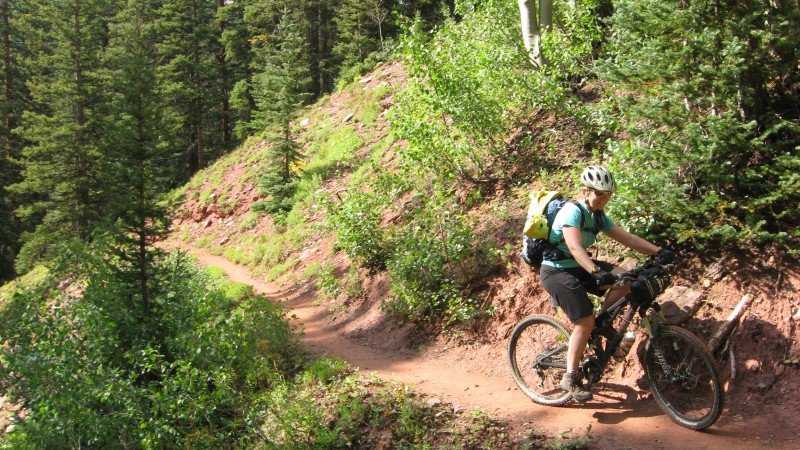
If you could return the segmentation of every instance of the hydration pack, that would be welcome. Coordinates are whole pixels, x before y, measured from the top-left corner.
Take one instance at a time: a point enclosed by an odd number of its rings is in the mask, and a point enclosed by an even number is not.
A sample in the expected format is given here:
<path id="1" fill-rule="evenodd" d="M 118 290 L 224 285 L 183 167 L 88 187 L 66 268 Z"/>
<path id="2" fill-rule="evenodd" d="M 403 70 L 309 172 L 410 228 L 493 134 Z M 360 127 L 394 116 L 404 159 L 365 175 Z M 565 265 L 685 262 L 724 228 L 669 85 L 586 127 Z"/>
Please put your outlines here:
<path id="1" fill-rule="evenodd" d="M 557 214 L 566 203 L 571 202 L 580 208 L 576 201 L 565 197 L 558 191 L 537 190 L 530 194 L 531 201 L 528 210 L 522 237 L 523 244 L 521 254 L 522 259 L 534 269 L 539 270 L 544 259 L 555 261 L 570 258 L 548 241 L 553 222 Z M 602 219 L 602 212 L 598 211 L 595 216 L 595 227 L 589 230 L 596 235 L 599 231 L 598 227 Z M 581 214 L 581 229 L 585 231 L 585 216 Z"/>

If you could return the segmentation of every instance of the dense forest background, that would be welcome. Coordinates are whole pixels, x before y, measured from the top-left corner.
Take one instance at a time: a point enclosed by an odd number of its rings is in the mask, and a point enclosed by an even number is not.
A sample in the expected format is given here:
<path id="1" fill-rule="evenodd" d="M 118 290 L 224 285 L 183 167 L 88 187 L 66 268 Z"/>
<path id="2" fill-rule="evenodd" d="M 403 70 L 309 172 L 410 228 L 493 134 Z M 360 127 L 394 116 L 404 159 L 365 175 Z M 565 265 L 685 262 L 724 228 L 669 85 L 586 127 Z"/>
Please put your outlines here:
<path id="1" fill-rule="evenodd" d="M 270 243 L 246 242 L 243 263 L 280 268 L 295 246 L 310 239 L 309 204 L 328 205 L 326 227 L 358 269 L 389 274 L 391 292 L 387 312 L 447 328 L 492 313 L 473 293 L 478 281 L 504 265 L 514 253 L 480 217 L 493 217 L 493 226 L 513 228 L 524 205 L 517 194 L 536 186 L 570 190 L 585 163 L 603 163 L 623 181 L 612 205 L 615 221 L 649 239 L 711 259 L 728 252 L 765 253 L 790 258 L 797 250 L 800 185 L 800 7 L 797 2 L 756 0 L 746 2 L 586 0 L 555 3 L 552 27 L 542 34 L 541 59 L 534 62 L 523 45 L 518 5 L 507 1 L 321 1 L 3 0 L 2 9 L 3 84 L 0 165 L 0 280 L 24 279 L 28 288 L 14 291 L 2 309 L 3 389 L 28 412 L 11 442 L 42 447 L 120 446 L 154 448 L 183 446 L 190 435 L 197 446 L 259 446 L 271 441 L 335 447 L 351 445 L 360 427 L 384 417 L 351 398 L 367 395 L 349 382 L 336 383 L 335 424 L 324 420 L 308 391 L 344 370 L 334 361 L 307 363 L 282 310 L 195 268 L 179 255 L 166 255 L 153 245 L 168 231 L 172 202 L 194 175 L 257 137 L 270 148 L 257 164 L 261 201 L 252 207 L 255 217 L 266 213 L 278 228 Z M 402 61 L 408 76 L 406 88 L 392 93 L 391 134 L 364 157 L 353 149 L 362 144 L 352 132 L 317 143 L 299 131 L 297 121 L 316 102 L 390 58 Z M 345 197 L 318 198 L 321 185 L 347 175 L 349 185 Z M 321 290 L 347 287 L 320 268 Z M 417 407 L 394 395 L 381 397 L 390 408 Z M 389 171 L 382 155 L 398 151 Z M 66 278 L 80 286 L 61 293 Z"/>
<path id="2" fill-rule="evenodd" d="M 3 99 L 0 160 L 2 217 L 0 221 L 0 281 L 14 277 L 14 260 L 20 273 L 28 271 L 35 262 L 63 252 L 60 246 L 72 241 L 88 242 L 102 229 L 114 226 L 137 199 L 152 198 L 186 182 L 195 173 L 233 148 L 247 136 L 264 130 L 276 114 L 287 118 L 288 111 L 269 111 L 280 102 L 301 106 L 331 91 L 340 81 L 351 81 L 386 55 L 389 46 L 416 17 L 428 25 L 441 22 L 453 5 L 447 1 L 221 1 L 6 1 L 2 4 Z M 293 98 L 280 100 L 283 90 Z"/>

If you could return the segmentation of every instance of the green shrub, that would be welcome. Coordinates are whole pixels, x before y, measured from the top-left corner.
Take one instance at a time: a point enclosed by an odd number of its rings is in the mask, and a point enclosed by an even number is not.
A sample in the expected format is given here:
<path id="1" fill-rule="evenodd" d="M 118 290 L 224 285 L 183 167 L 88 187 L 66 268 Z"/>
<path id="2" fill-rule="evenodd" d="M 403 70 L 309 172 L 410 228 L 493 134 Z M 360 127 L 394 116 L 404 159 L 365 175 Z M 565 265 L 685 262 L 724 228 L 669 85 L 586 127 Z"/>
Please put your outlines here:
<path id="1" fill-rule="evenodd" d="M 797 98 L 790 99 L 782 93 L 783 86 L 800 82 L 800 76 L 793 68 L 800 37 L 790 26 L 800 18 L 799 5 L 761 1 L 746 5 L 731 3 L 722 5 L 709 1 L 686 2 L 649 0 L 617 2 L 610 23 L 614 30 L 608 44 L 608 57 L 598 63 L 599 74 L 615 88 L 631 94 L 617 96 L 619 127 L 630 138 L 612 143 L 608 155 L 623 187 L 620 216 L 637 231 L 666 240 L 690 243 L 699 248 L 720 247 L 720 243 L 730 245 L 777 243 L 790 248 L 800 235 L 795 225 L 800 217 L 798 204 L 800 157 L 800 126 L 783 112 L 799 107 Z"/>
<path id="2" fill-rule="evenodd" d="M 390 116 L 394 132 L 410 142 L 403 154 L 406 161 L 415 163 L 441 180 L 476 183 L 503 178 L 507 171 L 509 156 L 506 143 L 510 130 L 528 126 L 529 111 L 539 108 L 565 115 L 578 102 L 571 99 L 568 83 L 569 77 L 575 75 L 565 70 L 581 64 L 568 63 L 563 56 L 558 64 L 543 70 L 534 70 L 524 49 L 519 31 L 519 10 L 515 2 L 495 1 L 458 1 L 457 14 L 463 19 L 447 22 L 434 36 L 423 29 L 414 28 L 402 47 L 408 59 L 409 82 L 405 90 L 397 94 L 396 106 L 392 110 Z M 581 41 L 581 50 L 574 50 L 573 58 L 586 60 L 586 45 Z"/>
<path id="3" fill-rule="evenodd" d="M 338 246 L 355 262 L 362 267 L 372 270 L 379 270 L 385 267 L 386 259 L 391 249 L 385 236 L 386 230 L 381 227 L 381 214 L 386 206 L 386 199 L 378 193 L 357 191 L 349 194 L 340 204 L 334 200 L 328 202 L 328 218 L 330 227 L 335 230 Z"/>
<path id="4" fill-rule="evenodd" d="M 396 232 L 392 242 L 393 250 L 387 266 L 391 282 L 392 300 L 387 306 L 391 312 L 419 320 L 432 312 L 445 313 L 447 321 L 466 320 L 472 315 L 473 309 L 462 295 L 457 281 L 460 265 L 472 252 L 473 235 L 464 218 L 451 210 L 452 199 L 435 197 L 413 211 L 406 227 Z"/>
<path id="5" fill-rule="evenodd" d="M 329 299 L 335 299 L 341 294 L 341 285 L 334 272 L 335 267 L 327 264 L 323 266 L 317 274 L 317 279 L 316 284 L 317 288 L 321 290 L 324 296 Z"/>
<path id="6" fill-rule="evenodd" d="M 359 271 L 357 267 L 352 264 L 348 269 L 348 270 L 345 274 L 343 285 L 345 293 L 347 294 L 349 298 L 359 298 L 363 293 L 363 286 L 360 277 Z"/>
<path id="7" fill-rule="evenodd" d="M 258 297 L 245 296 L 238 287 L 223 294 L 210 278 L 188 264 L 179 254 L 159 263 L 158 282 L 154 282 L 148 309 L 142 311 L 142 300 L 114 279 L 114 271 L 97 264 L 86 275 L 87 284 L 81 298 L 59 295 L 43 299 L 33 292 L 18 293 L 26 307 L 12 329 L 4 333 L 2 376 L 9 401 L 23 406 L 27 414 L 11 433 L 14 444 L 27 448 L 129 447 L 140 448 L 177 448 L 188 444 L 229 447 L 253 434 L 242 415 L 253 392 L 292 372 L 303 355 L 284 309 Z"/>

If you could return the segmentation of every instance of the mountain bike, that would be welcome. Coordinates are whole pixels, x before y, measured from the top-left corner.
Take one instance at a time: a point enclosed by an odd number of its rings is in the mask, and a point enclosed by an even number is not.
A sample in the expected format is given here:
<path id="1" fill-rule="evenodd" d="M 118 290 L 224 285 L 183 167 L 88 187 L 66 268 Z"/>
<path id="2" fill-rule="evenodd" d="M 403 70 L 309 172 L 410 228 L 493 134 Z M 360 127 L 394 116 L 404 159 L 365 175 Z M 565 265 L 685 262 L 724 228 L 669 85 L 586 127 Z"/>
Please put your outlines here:
<path id="1" fill-rule="evenodd" d="M 628 294 L 599 316 L 580 364 L 580 369 L 589 387 L 601 380 L 606 369 L 619 351 L 628 328 L 638 310 L 642 325 L 648 336 L 642 364 L 656 402 L 669 417 L 681 426 L 695 430 L 702 430 L 714 424 L 722 412 L 724 401 L 724 393 L 714 358 L 702 341 L 687 329 L 667 324 L 660 306 L 654 299 L 665 289 L 665 284 L 660 291 L 651 292 L 652 298 L 643 302 L 640 295 Z M 508 345 L 508 359 L 514 379 L 521 390 L 537 404 L 554 406 L 561 405 L 570 400 L 571 395 L 560 388 L 559 384 L 567 366 L 567 352 L 570 333 L 565 325 L 555 317 L 544 315 L 534 315 L 521 320 L 512 331 Z M 649 281 L 648 277 L 659 274 L 669 282 L 667 266 L 653 258 L 635 269 L 617 276 L 617 285 Z"/>

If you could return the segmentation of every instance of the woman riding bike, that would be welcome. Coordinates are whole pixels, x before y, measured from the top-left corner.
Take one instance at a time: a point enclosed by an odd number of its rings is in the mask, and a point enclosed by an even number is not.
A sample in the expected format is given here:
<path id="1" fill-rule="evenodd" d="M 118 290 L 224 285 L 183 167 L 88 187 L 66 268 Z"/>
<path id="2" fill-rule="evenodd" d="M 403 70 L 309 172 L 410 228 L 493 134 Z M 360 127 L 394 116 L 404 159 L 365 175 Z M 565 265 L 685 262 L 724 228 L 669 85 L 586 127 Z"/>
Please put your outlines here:
<path id="1" fill-rule="evenodd" d="M 588 166 L 581 175 L 581 191 L 583 202 L 566 202 L 554 219 L 548 241 L 555 246 L 555 250 L 545 254 L 540 273 L 543 286 L 553 299 L 553 305 L 563 309 L 575 328 L 570 335 L 566 371 L 559 386 L 570 394 L 575 401 L 584 402 L 592 398 L 592 393 L 584 387 L 578 367 L 591 333 L 595 326 L 594 307 L 588 293 L 600 296 L 606 295 L 600 310 L 600 314 L 630 291 L 630 285 L 614 286 L 617 278 L 612 273 L 622 273 L 621 269 L 607 262 L 592 259 L 586 250 L 595 243 L 597 232 L 602 232 L 617 242 L 637 252 L 648 255 L 657 255 L 663 260 L 673 260 L 675 255 L 669 250 L 659 247 L 619 227 L 604 213 L 604 209 L 617 187 L 613 175 L 603 166 Z"/>

